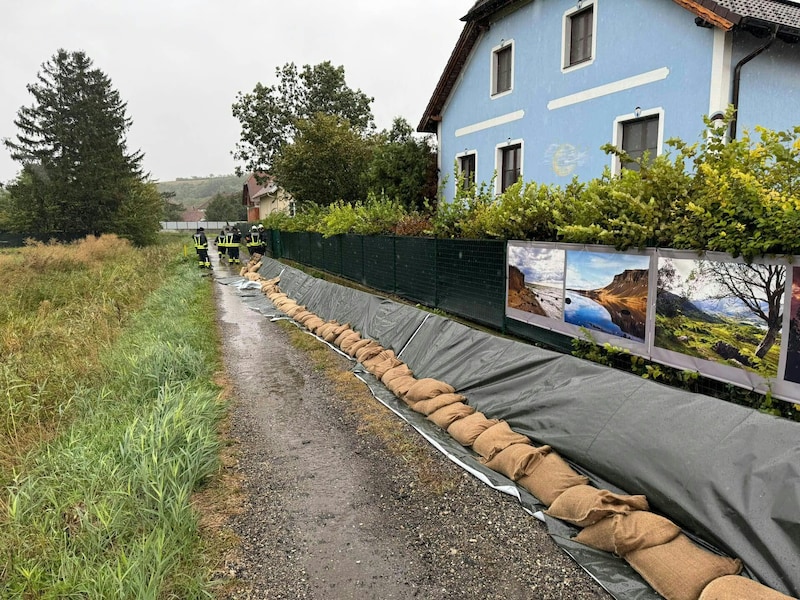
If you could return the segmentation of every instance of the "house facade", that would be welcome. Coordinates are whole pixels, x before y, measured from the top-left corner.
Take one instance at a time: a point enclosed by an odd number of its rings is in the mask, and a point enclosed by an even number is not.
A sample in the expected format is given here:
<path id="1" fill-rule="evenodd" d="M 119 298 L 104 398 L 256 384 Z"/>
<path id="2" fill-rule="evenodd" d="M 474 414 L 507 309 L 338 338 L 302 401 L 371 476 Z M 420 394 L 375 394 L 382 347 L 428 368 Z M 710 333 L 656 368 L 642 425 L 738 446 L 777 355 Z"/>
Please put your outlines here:
<path id="1" fill-rule="evenodd" d="M 599 176 L 607 166 L 618 173 L 620 164 L 600 149 L 610 142 L 633 156 L 662 154 L 667 138 L 678 137 L 689 143 L 697 142 L 704 128 L 703 116 L 721 113 L 731 104 L 737 107 L 733 136 L 758 125 L 781 130 L 800 124 L 800 2 L 781 0 L 478 0 L 462 21 L 466 23 L 417 129 L 438 135 L 440 180 L 445 179 L 444 194 L 448 201 L 454 197 L 456 171 L 479 183 L 493 181 L 496 194 L 518 179 L 563 185 L 576 176 L 583 180 Z"/>
<path id="2" fill-rule="evenodd" d="M 292 199 L 290 195 L 276 184 L 269 176 L 262 176 L 263 183 L 259 183 L 255 174 L 251 174 L 243 186 L 242 197 L 242 204 L 247 207 L 247 221 L 252 222 L 260 220 L 275 212 L 286 212 L 291 209 Z"/>

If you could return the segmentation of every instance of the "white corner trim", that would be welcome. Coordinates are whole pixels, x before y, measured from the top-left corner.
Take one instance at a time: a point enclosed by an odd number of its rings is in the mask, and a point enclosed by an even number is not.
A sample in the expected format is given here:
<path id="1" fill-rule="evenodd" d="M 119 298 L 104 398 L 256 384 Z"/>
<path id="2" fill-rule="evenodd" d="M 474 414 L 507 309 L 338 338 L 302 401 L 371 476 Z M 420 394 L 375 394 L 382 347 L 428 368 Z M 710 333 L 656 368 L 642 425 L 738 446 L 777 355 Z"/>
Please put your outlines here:
<path id="1" fill-rule="evenodd" d="M 459 137 L 515 121 L 524 118 L 524 109 L 516 111 L 477 123 L 460 128 L 455 130 L 455 136 Z"/>
<path id="2" fill-rule="evenodd" d="M 623 91 L 662 80 L 667 78 L 669 74 L 669 67 L 663 67 L 654 70 L 616 81 L 552 100 L 548 102 L 547 107 L 550 111 L 622 91 Z"/>
<path id="3" fill-rule="evenodd" d="M 732 79 L 731 56 L 732 37 L 728 32 L 715 27 L 714 32 L 709 99 L 709 117 L 718 111 L 725 111 L 730 101 L 730 87 Z"/>

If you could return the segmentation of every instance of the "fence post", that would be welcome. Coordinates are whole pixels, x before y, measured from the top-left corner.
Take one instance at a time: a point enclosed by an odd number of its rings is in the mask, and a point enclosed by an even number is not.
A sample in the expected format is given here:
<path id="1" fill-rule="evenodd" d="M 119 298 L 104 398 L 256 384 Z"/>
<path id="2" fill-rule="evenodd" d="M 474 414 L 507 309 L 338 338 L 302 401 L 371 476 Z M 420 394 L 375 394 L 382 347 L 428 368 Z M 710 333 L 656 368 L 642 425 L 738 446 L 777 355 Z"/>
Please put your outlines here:
<path id="1" fill-rule="evenodd" d="M 439 302 L 438 285 L 439 281 L 438 276 L 438 237 L 434 237 L 433 251 L 434 255 L 434 308 L 439 308 Z"/>

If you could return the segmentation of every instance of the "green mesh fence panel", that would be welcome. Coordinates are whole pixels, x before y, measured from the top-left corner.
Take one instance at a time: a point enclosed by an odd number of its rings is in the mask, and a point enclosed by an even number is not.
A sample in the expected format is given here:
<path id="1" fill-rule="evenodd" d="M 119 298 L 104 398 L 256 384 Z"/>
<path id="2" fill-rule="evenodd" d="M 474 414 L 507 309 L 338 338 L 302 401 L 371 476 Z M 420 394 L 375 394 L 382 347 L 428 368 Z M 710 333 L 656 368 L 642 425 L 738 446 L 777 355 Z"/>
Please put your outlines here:
<path id="1" fill-rule="evenodd" d="M 503 329 L 505 308 L 505 242 L 490 240 L 460 240 L 438 239 L 436 256 L 437 274 L 438 308 L 499 329 Z"/>
<path id="2" fill-rule="evenodd" d="M 341 238 L 341 249 L 342 265 L 341 274 L 348 279 L 364 284 L 364 256 L 363 243 L 364 237 L 357 235 L 343 235 Z"/>
<path id="3" fill-rule="evenodd" d="M 395 262 L 394 237 L 386 236 L 364 236 L 363 240 L 364 248 L 364 283 L 370 287 L 389 293 L 395 293 Z"/>
<path id="4" fill-rule="evenodd" d="M 278 230 L 266 230 L 267 254 L 274 259 L 278 259 L 282 257 L 281 246 L 281 232 Z"/>
<path id="5" fill-rule="evenodd" d="M 298 244 L 298 256 L 297 261 L 305 265 L 311 265 L 311 245 L 310 234 L 307 232 L 301 232 L 297 234 L 299 237 Z"/>
<path id="6" fill-rule="evenodd" d="M 296 262 L 301 262 L 300 257 L 300 233 L 294 232 L 281 232 L 281 239 L 283 247 L 283 257 Z"/>
<path id="7" fill-rule="evenodd" d="M 323 244 L 323 239 L 322 234 L 311 232 L 308 233 L 310 250 L 309 262 L 308 264 L 323 271 L 324 267 Z"/>
<path id="8" fill-rule="evenodd" d="M 342 275 L 342 247 L 341 249 L 342 236 L 334 236 L 322 239 L 323 259 L 323 267 L 326 272 L 337 275 Z"/>
<path id="9" fill-rule="evenodd" d="M 436 255 L 436 239 L 397 236 L 395 240 L 395 262 L 396 276 L 395 293 L 401 297 L 433 307 L 437 306 Z"/>

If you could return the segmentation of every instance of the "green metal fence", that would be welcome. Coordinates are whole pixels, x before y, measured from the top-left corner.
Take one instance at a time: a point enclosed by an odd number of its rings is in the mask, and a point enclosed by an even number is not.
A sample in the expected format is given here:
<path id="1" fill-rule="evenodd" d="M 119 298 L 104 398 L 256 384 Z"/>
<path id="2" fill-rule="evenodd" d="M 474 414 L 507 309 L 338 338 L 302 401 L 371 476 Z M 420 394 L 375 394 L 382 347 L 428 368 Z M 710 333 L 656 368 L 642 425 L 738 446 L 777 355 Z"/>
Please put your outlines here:
<path id="1" fill-rule="evenodd" d="M 368 287 L 434 308 L 438 308 L 473 321 L 503 330 L 505 326 L 505 242 L 490 240 L 458 240 L 393 236 L 375 236 L 343 235 L 324 238 L 318 233 L 281 232 L 273 230 L 270 234 L 270 254 L 275 258 L 285 258 L 359 283 Z"/>

